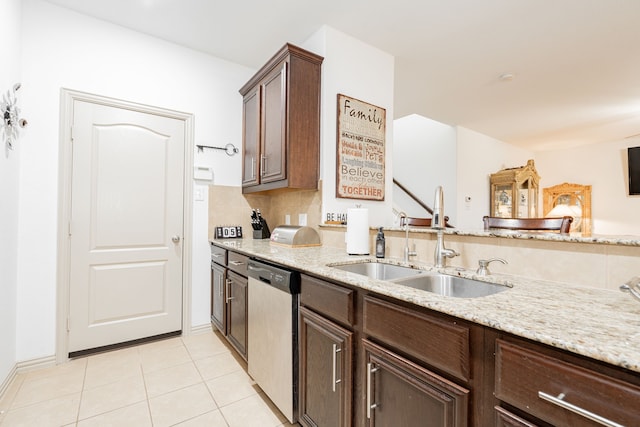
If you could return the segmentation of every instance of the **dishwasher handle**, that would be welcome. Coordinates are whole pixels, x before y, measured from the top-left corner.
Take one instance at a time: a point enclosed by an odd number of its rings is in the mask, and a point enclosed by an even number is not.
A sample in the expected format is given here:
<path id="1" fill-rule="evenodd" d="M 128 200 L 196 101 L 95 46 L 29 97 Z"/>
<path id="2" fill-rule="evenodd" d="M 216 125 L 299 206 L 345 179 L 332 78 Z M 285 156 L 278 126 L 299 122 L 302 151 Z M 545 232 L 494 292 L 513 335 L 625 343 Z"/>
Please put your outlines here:
<path id="1" fill-rule="evenodd" d="M 248 271 L 249 269 L 248 275 L 268 284 L 271 284 L 272 277 L 272 273 L 270 269 L 264 267 L 260 267 L 250 262 L 247 266 Z"/>

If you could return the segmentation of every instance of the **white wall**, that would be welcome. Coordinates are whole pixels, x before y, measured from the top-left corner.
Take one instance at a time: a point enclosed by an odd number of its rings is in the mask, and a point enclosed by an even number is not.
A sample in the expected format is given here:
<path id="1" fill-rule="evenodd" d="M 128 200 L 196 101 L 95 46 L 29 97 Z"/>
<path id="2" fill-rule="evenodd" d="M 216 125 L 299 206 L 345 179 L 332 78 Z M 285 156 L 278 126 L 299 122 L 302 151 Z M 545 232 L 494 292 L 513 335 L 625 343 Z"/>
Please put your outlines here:
<path id="1" fill-rule="evenodd" d="M 511 167 L 517 167 L 525 165 L 528 159 L 534 159 L 533 152 L 508 144 L 471 130 L 461 127 L 457 127 L 457 189 L 456 193 L 457 201 L 457 220 L 456 227 L 461 229 L 478 230 L 483 228 L 482 217 L 489 214 L 490 206 L 490 175 L 504 168 Z M 472 199 L 469 203 L 465 202 L 466 195 Z M 536 159 L 536 169 L 540 172 Z"/>
<path id="2" fill-rule="evenodd" d="M 444 194 L 445 215 L 449 216 L 449 220 L 452 224 L 457 225 L 456 186 L 457 163 L 456 136 L 456 128 L 419 115 L 413 114 L 394 121 L 393 153 L 393 175 L 400 183 L 406 187 L 432 209 L 434 204 L 435 188 L 441 184 Z M 394 206 L 404 211 L 410 216 L 421 217 L 432 217 L 425 211 L 396 186 L 393 191 Z"/>
<path id="3" fill-rule="evenodd" d="M 301 46 L 325 57 L 322 67 L 321 130 L 321 177 L 323 184 L 322 219 L 326 217 L 326 212 L 337 212 L 346 213 L 347 209 L 359 204 L 368 209 L 370 226 L 391 225 L 393 220 L 392 215 L 392 186 L 393 106 L 394 59 L 391 55 L 325 25 Z M 336 178 L 336 136 L 337 96 L 338 92 L 386 109 L 386 122 L 385 201 L 370 201 L 350 199 L 338 199 L 335 192 Z"/>
<path id="4" fill-rule="evenodd" d="M 629 235 L 640 235 L 640 196 L 628 196 L 628 180 L 627 147 L 640 146 L 640 136 L 617 141 L 589 145 L 571 149 L 535 152 L 536 167 L 541 177 L 541 188 L 548 187 L 567 182 L 592 186 L 592 234 Z"/>
<path id="5" fill-rule="evenodd" d="M 567 182 L 592 186 L 592 233 L 612 235 L 640 235 L 640 196 L 628 196 L 628 180 L 627 147 L 640 146 L 640 137 L 602 143 L 561 150 L 543 151 L 534 152 L 514 146 L 462 127 L 456 127 L 457 141 L 457 185 L 455 191 L 448 191 L 445 185 L 445 196 L 455 197 L 454 203 L 457 207 L 457 217 L 453 216 L 449 199 L 444 202 L 448 214 L 457 228 L 475 230 L 482 228 L 482 217 L 489 214 L 489 176 L 503 168 L 524 166 L 528 159 L 534 159 L 536 168 L 541 178 L 540 185 L 539 214 L 542 215 L 542 188 Z M 402 151 L 399 147 L 416 135 L 422 134 L 420 120 L 408 120 L 409 116 L 396 121 L 394 130 L 395 146 L 396 151 Z M 414 165 L 404 169 L 401 165 L 411 165 L 412 159 L 398 160 L 403 152 L 394 153 L 394 168 L 397 178 L 407 171 L 420 171 Z M 434 150 L 419 156 L 448 155 Z M 432 203 L 427 194 L 426 203 Z M 470 202 L 465 201 L 466 196 L 471 198 Z M 427 181 L 424 185 L 432 185 Z"/>
<path id="6" fill-rule="evenodd" d="M 18 268 L 17 338 L 17 360 L 25 360 L 55 354 L 56 298 L 56 261 L 58 185 L 59 113 L 60 91 L 63 87 L 195 114 L 195 144 L 224 146 L 228 141 L 241 146 L 241 98 L 237 90 L 255 71 L 213 57 L 78 14 L 38 0 L 24 0 L 22 81 L 24 114 L 30 119 L 30 127 L 21 143 L 23 161 L 20 170 L 20 210 Z M 207 191 L 204 201 L 194 201 L 193 230 L 193 325 L 207 324 L 209 320 L 209 249 L 207 243 Z M 240 158 L 226 156 L 223 152 L 214 151 L 195 155 L 195 165 L 212 165 L 215 170 L 215 183 L 221 185 L 240 185 Z"/>
<path id="7" fill-rule="evenodd" d="M 19 165 L 24 137 L 15 143 L 13 151 L 6 151 L 4 142 L 0 139 L 0 237 L 2 241 L 0 245 L 0 344 L 0 393 L 4 381 L 16 363 L 16 310 L 18 235 L 19 213 Z M 0 69 L 0 95 L 4 94 L 16 83 L 20 81 L 20 52 L 19 48 L 21 40 L 21 0 L 5 0 L 0 3 L 0 15 L 3 19 L 0 28 L 0 55 L 2 62 Z M 23 108 L 22 91 L 18 91 L 18 106 Z M 27 131 L 22 130 L 23 137 Z"/>

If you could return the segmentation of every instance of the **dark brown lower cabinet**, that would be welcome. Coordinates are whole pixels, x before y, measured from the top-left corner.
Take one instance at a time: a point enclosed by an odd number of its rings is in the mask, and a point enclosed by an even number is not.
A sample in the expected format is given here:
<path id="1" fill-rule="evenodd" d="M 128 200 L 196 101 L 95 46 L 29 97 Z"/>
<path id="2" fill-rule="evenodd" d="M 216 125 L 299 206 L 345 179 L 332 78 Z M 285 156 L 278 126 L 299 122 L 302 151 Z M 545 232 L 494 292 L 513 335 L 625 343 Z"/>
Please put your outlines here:
<path id="1" fill-rule="evenodd" d="M 459 427 L 467 426 L 468 416 L 467 412 L 469 391 L 414 363 L 370 341 L 363 339 L 366 367 L 365 409 L 368 426 L 425 426 L 434 427 L 438 426 Z"/>
<path id="2" fill-rule="evenodd" d="M 247 353 L 247 288 L 248 282 L 247 278 L 228 270 L 226 284 L 226 302 L 227 338 L 245 360 Z"/>
<path id="3" fill-rule="evenodd" d="M 248 280 L 246 276 L 248 257 L 217 246 L 212 245 L 211 280 L 211 322 L 238 352 L 245 361 L 247 357 L 247 299 Z"/>
<path id="4" fill-rule="evenodd" d="M 546 348 L 541 345 L 515 339 L 497 339 L 496 344 L 496 361 L 495 396 L 501 401 L 523 412 L 523 418 L 535 417 L 546 425 L 580 427 L 594 427 L 598 425 L 615 426 L 640 426 L 640 382 L 636 375 L 589 362 L 569 354 Z"/>
<path id="5" fill-rule="evenodd" d="M 353 366 L 352 361 L 353 353 L 352 332 L 332 322 L 304 307 L 300 307 L 300 328 L 299 332 L 300 346 L 300 413 L 299 422 L 305 426 L 347 427 L 352 425 L 352 378 Z"/>
<path id="6" fill-rule="evenodd" d="M 212 272 L 211 277 L 211 322 L 220 330 L 222 334 L 226 334 L 226 327 L 225 306 L 226 304 L 225 297 L 226 268 L 216 263 L 212 262 L 211 265 Z"/>

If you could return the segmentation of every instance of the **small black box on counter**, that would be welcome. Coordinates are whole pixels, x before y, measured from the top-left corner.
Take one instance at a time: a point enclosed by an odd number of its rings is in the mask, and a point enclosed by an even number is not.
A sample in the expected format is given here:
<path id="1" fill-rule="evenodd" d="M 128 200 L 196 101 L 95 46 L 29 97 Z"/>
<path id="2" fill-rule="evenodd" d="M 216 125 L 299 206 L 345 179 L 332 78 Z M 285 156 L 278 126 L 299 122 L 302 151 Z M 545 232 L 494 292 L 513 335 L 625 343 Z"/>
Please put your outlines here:
<path id="1" fill-rule="evenodd" d="M 268 228 L 262 228 L 257 230 L 253 230 L 253 238 L 256 239 L 269 239 L 270 237 L 270 233 Z"/>

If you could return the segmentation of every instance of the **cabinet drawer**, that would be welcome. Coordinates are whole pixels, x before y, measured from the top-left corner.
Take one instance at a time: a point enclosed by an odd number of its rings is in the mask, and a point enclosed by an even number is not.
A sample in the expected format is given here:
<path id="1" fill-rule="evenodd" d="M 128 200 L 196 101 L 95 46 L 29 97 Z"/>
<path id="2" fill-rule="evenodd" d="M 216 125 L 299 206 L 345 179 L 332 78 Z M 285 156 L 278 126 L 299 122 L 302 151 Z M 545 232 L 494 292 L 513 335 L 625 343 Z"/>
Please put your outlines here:
<path id="1" fill-rule="evenodd" d="M 218 246 L 212 244 L 210 245 L 211 251 L 211 260 L 219 264 L 224 265 L 226 266 L 227 262 L 227 250 Z"/>
<path id="2" fill-rule="evenodd" d="M 353 326 L 354 320 L 354 303 L 355 293 L 353 290 L 326 282 L 306 275 L 302 275 L 301 280 L 301 303 L 330 318 L 345 325 Z"/>
<path id="3" fill-rule="evenodd" d="M 247 266 L 249 257 L 229 250 L 227 264 L 229 269 L 234 271 L 239 274 L 247 277 Z"/>
<path id="4" fill-rule="evenodd" d="M 503 340 L 496 340 L 496 397 L 540 419 L 555 425 L 588 426 L 598 425 L 587 417 L 591 414 L 612 421 L 609 425 L 640 426 L 640 387 L 567 362 Z"/>
<path id="5" fill-rule="evenodd" d="M 367 295 L 364 300 L 364 332 L 434 367 L 442 370 L 466 381 L 470 380 L 470 332 L 468 327 L 462 326 L 451 320 L 447 320 L 432 316 L 387 302 Z"/>
<path id="6" fill-rule="evenodd" d="M 513 414 L 502 407 L 497 406 L 494 408 L 496 419 L 496 427 L 537 427 L 537 425 L 529 422 Z"/>

